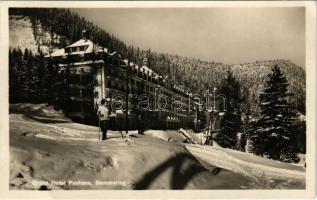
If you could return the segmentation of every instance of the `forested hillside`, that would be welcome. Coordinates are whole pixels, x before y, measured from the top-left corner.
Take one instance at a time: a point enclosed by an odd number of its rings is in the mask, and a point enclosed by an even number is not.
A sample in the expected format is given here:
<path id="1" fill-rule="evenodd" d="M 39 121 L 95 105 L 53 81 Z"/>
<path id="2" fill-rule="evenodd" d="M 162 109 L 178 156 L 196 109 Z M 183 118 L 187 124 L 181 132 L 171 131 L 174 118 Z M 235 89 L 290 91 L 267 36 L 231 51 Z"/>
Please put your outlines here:
<path id="1" fill-rule="evenodd" d="M 229 69 L 232 71 L 234 76 L 241 84 L 242 93 L 245 98 L 244 105 L 244 109 L 250 110 L 253 115 L 257 115 L 257 105 L 259 105 L 259 93 L 262 89 L 271 66 L 277 63 L 286 75 L 289 83 L 289 90 L 293 95 L 290 100 L 296 109 L 305 114 L 305 70 L 289 61 L 285 60 L 258 61 L 253 63 L 248 63 L 230 66 L 226 64 L 214 62 L 204 61 L 197 59 L 193 59 L 165 53 L 157 53 L 150 50 L 141 50 L 137 47 L 127 45 L 113 35 L 103 30 L 76 14 L 66 9 L 39 9 L 35 8 L 25 9 L 14 9 L 10 8 L 10 45 L 11 49 L 19 47 L 24 51 L 25 48 L 23 44 L 11 43 L 12 32 L 16 31 L 18 24 L 16 20 L 28 20 L 30 21 L 34 39 L 33 46 L 37 47 L 45 53 L 48 53 L 48 46 L 55 48 L 62 47 L 81 38 L 82 29 L 88 29 L 92 34 L 92 40 L 97 43 L 105 47 L 110 51 L 116 51 L 120 53 L 122 57 L 140 64 L 144 57 L 148 58 L 150 68 L 167 77 L 172 84 L 180 85 L 194 92 L 202 93 L 206 90 L 216 87 L 220 87 L 223 80 L 226 76 Z M 23 16 L 19 19 L 15 16 Z"/>

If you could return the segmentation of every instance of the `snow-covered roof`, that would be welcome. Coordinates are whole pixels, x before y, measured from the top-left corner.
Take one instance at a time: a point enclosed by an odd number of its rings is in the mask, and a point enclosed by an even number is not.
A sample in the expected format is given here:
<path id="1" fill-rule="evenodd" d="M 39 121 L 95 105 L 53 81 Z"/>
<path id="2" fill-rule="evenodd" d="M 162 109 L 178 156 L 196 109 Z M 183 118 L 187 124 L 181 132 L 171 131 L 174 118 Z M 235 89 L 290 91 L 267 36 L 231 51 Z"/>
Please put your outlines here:
<path id="1" fill-rule="evenodd" d="M 298 119 L 301 121 L 306 121 L 306 116 L 300 113 L 298 115 Z"/>
<path id="2" fill-rule="evenodd" d="M 102 47 L 97 44 L 95 44 L 90 40 L 81 39 L 76 42 L 63 48 L 56 51 L 51 54 L 46 56 L 47 57 L 54 56 L 52 57 L 64 56 L 68 53 L 65 52 L 65 48 L 74 48 L 78 47 L 87 46 L 83 51 L 74 51 L 68 54 L 74 55 L 75 54 L 81 54 L 90 53 L 94 51 L 95 52 L 103 52 L 110 54 L 108 55 L 113 55 L 117 52 L 109 53 L 108 53 L 108 49 Z"/>
<path id="3" fill-rule="evenodd" d="M 69 45 L 64 48 L 58 50 L 49 55 L 45 56 L 47 57 L 51 57 L 50 56 L 54 57 L 65 56 L 68 54 L 72 55 L 79 54 L 92 53 L 93 51 L 96 52 L 104 52 L 111 56 L 113 56 L 116 54 L 118 54 L 119 58 L 121 56 L 115 51 L 111 53 L 107 51 L 109 50 L 107 49 L 102 47 L 97 44 L 94 44 L 93 41 L 92 41 L 88 39 L 81 39 Z M 143 65 L 140 69 L 140 70 L 146 72 L 144 73 L 149 73 L 149 75 L 153 76 L 156 78 L 161 78 L 161 76 L 160 76 L 147 66 Z M 72 51 L 68 53 L 66 53 L 65 49 L 70 48 L 76 48 L 79 47 L 87 47 L 83 49 L 79 49 L 82 51 L 78 51 L 78 49 L 75 50 L 77 51 Z M 130 63 L 137 69 L 138 67 L 137 65 Z M 128 62 L 127 58 L 123 61 L 127 64 Z"/>
<path id="4" fill-rule="evenodd" d="M 44 56 L 46 57 L 51 57 L 49 56 L 56 57 L 65 55 L 65 49 L 63 48 L 64 49 L 60 49 L 54 52 L 49 55 Z"/>
<path id="5" fill-rule="evenodd" d="M 82 39 L 81 39 L 76 42 L 72 44 L 67 46 L 66 48 L 75 47 L 84 46 L 88 46 L 86 45 L 91 46 L 93 45 L 93 42 L 92 41 L 87 39 L 88 40 Z"/>
<path id="6" fill-rule="evenodd" d="M 108 54 L 112 56 L 114 55 L 118 52 L 115 51 L 111 53 Z"/>
<path id="7" fill-rule="evenodd" d="M 91 40 L 81 39 L 76 42 L 66 47 L 66 48 L 70 48 L 86 46 L 88 47 L 83 51 L 80 53 L 90 53 L 94 51 L 95 52 L 101 52 L 103 51 L 107 53 L 108 51 L 107 49 L 102 47 L 97 44 L 94 44 Z"/>
<path id="8" fill-rule="evenodd" d="M 102 60 L 98 60 L 93 62 L 91 61 L 78 62 L 71 64 L 76 66 L 77 65 L 85 65 L 95 63 L 95 64 L 98 63 L 104 63 L 104 61 Z M 66 66 L 69 64 L 59 64 L 59 66 Z"/>
<path id="9" fill-rule="evenodd" d="M 146 73 L 152 73 L 153 72 L 150 68 L 146 66 L 142 66 L 140 69 L 140 70 L 145 72 Z"/>

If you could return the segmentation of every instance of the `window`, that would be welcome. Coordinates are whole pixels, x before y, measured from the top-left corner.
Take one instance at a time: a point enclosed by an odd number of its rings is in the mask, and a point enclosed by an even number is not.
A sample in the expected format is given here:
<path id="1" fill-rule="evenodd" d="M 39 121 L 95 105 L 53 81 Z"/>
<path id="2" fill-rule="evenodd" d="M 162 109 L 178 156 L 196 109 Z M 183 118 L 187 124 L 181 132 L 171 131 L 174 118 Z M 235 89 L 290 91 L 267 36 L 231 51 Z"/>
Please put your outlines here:
<path id="1" fill-rule="evenodd" d="M 85 49 L 85 46 L 80 46 L 79 50 L 82 51 L 86 50 Z"/>
<path id="2" fill-rule="evenodd" d="M 70 96 L 76 97 L 80 96 L 80 90 L 78 89 L 71 89 L 70 92 Z"/>
<path id="3" fill-rule="evenodd" d="M 76 74 L 72 74 L 69 78 L 69 82 L 72 83 L 76 84 L 80 82 L 80 76 Z"/>
<path id="4" fill-rule="evenodd" d="M 109 80 L 107 80 L 107 87 L 111 87 L 111 81 Z"/>
<path id="5" fill-rule="evenodd" d="M 92 76 L 90 74 L 86 74 L 81 76 L 82 83 L 86 83 L 87 84 L 91 83 L 92 79 Z"/>

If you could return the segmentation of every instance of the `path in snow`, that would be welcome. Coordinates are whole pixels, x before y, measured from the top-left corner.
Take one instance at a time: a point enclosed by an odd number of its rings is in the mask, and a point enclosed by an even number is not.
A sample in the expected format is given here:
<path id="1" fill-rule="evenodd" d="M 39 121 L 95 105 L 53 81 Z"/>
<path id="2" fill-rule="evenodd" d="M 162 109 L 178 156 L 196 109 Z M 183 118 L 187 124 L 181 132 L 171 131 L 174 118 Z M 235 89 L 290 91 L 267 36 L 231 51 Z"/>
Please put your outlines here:
<path id="1" fill-rule="evenodd" d="M 276 161 L 270 160 L 246 153 L 241 153 L 237 156 L 235 152 L 218 147 L 206 146 L 187 144 L 186 147 L 194 156 L 201 160 L 205 167 L 213 166 L 217 166 L 231 171 L 239 173 L 243 175 L 251 178 L 255 180 L 255 188 L 305 188 L 305 169 L 300 167 L 289 164 L 283 163 Z"/>

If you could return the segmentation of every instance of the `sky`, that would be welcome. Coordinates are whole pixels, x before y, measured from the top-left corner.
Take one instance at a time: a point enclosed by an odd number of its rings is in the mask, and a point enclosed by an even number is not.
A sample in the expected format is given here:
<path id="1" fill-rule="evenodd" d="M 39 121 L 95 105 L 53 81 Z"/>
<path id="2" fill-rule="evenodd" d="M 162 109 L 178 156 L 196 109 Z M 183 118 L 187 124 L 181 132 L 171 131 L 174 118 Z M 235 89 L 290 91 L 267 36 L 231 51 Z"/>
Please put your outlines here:
<path id="1" fill-rule="evenodd" d="M 251 8 L 228 8 L 116 8 L 70 9 L 102 28 L 106 31 L 114 35 L 128 45 L 138 46 L 142 49 L 150 49 L 155 52 L 164 53 L 175 54 L 192 58 L 197 58 L 208 61 L 222 62 L 228 64 L 236 64 L 248 62 L 253 62 L 257 60 L 280 59 L 288 59 L 305 69 L 305 8 L 301 7 Z"/>

